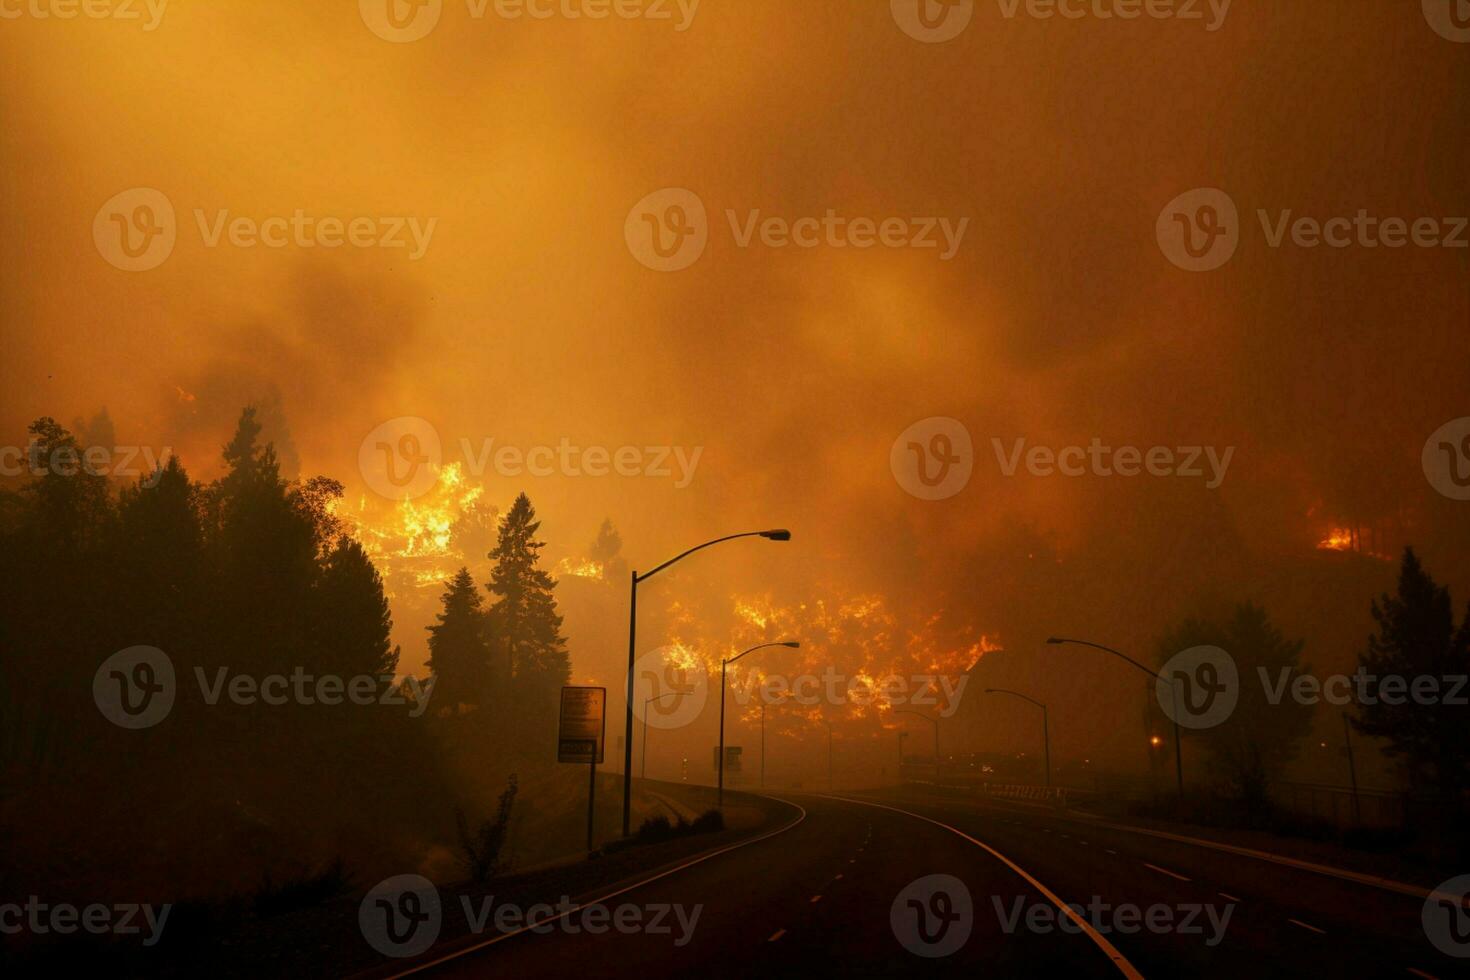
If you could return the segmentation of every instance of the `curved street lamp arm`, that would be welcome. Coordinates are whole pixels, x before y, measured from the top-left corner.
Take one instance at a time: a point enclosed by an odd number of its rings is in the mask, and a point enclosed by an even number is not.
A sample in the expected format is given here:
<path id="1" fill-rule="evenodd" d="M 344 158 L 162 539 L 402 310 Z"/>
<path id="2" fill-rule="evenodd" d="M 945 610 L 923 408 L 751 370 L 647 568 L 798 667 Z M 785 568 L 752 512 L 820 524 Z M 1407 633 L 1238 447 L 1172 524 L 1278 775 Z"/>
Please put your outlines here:
<path id="1" fill-rule="evenodd" d="M 1072 644 L 1086 646 L 1106 652 L 1118 657 L 1140 670 L 1156 678 L 1159 673 L 1117 650 L 1104 645 L 1080 639 L 1050 637 L 1046 642 L 1050 645 Z"/>
<path id="2" fill-rule="evenodd" d="M 985 693 L 1006 694 L 1011 695 L 1029 702 L 1034 705 L 1045 710 L 1046 706 L 1042 703 L 1022 693 L 1005 689 L 987 688 Z"/>
<path id="3" fill-rule="evenodd" d="M 938 720 L 919 712 L 911 709 L 895 708 L 895 713 L 905 713 L 913 715 L 922 719 L 928 722 L 938 729 Z"/>
<path id="4" fill-rule="evenodd" d="M 789 531 L 779 530 L 766 530 L 739 533 L 726 536 L 709 541 L 689 549 L 678 555 L 664 562 L 648 572 L 639 574 L 635 573 L 635 581 L 640 582 L 650 577 L 671 565 L 696 552 L 723 542 L 745 537 L 758 536 L 765 537 L 775 540 L 789 540 L 790 536 Z"/>
<path id="5" fill-rule="evenodd" d="M 798 641 L 775 641 L 756 645 L 742 652 L 734 657 L 723 661 L 725 665 L 732 664 L 748 654 L 763 649 L 771 647 L 781 646 L 793 648 L 798 648 L 800 645 Z"/>

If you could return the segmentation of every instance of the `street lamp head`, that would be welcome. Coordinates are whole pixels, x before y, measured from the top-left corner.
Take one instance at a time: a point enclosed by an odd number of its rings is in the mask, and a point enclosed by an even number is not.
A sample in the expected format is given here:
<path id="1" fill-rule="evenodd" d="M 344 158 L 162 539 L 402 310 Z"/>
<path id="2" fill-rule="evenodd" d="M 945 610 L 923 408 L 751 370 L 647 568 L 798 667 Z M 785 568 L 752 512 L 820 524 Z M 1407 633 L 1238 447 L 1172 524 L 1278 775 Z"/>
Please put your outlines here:
<path id="1" fill-rule="evenodd" d="M 780 645 L 791 648 L 800 648 L 800 641 L 783 641 Z"/>
<path id="2" fill-rule="evenodd" d="M 1056 637 L 1049 637 L 1045 642 L 1049 645 L 1060 645 L 1066 641 Z"/>
<path id="3" fill-rule="evenodd" d="M 759 532 L 760 536 L 775 541 L 789 541 L 791 538 L 791 532 L 786 529 L 773 529 Z"/>
<path id="4" fill-rule="evenodd" d="M 991 688 L 986 688 L 984 693 L 995 693 L 997 689 Z"/>

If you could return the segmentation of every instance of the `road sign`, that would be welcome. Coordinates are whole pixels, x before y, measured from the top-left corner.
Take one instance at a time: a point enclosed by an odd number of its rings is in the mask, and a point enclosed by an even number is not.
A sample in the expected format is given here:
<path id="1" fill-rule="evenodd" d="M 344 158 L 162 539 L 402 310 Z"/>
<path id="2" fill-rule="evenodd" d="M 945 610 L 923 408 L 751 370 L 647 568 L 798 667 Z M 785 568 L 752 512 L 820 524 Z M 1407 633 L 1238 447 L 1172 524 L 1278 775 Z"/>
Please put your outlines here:
<path id="1" fill-rule="evenodd" d="M 604 742 L 606 689 L 601 687 L 564 686 L 561 690 L 561 702 L 558 741 L 558 761 L 562 763 L 601 764 L 604 760 Z"/>

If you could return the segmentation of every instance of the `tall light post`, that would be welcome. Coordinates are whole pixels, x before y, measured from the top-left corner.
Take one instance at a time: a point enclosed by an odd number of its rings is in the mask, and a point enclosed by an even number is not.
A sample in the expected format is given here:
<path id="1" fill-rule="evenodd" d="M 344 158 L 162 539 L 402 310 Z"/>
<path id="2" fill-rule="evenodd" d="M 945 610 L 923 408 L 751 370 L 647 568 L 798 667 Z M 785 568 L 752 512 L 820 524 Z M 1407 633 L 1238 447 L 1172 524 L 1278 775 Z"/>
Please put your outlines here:
<path id="1" fill-rule="evenodd" d="M 932 724 L 934 729 L 934 746 L 935 784 L 938 785 L 940 781 L 940 756 L 939 723 L 937 719 L 911 709 L 896 708 L 894 712 L 911 714 Z"/>
<path id="2" fill-rule="evenodd" d="M 909 734 L 907 731 L 898 731 L 898 781 L 901 787 L 903 783 L 903 776 L 902 771 L 904 763 L 904 748 L 903 743 Z"/>
<path id="3" fill-rule="evenodd" d="M 648 730 L 648 707 L 651 703 L 670 697 L 681 697 L 686 696 L 688 692 L 680 691 L 675 691 L 651 697 L 644 700 L 642 743 L 640 778 L 646 779 L 646 761 Z"/>
<path id="4" fill-rule="evenodd" d="M 627 677 L 626 681 L 625 748 L 622 812 L 622 832 L 625 837 L 631 834 L 631 763 L 632 759 L 634 680 L 635 665 L 637 594 L 638 584 L 693 553 L 723 542 L 745 537 L 760 537 L 775 541 L 790 541 L 791 532 L 783 528 L 762 531 L 745 532 L 714 539 L 687 550 L 641 575 L 635 570 L 631 572 L 630 617 Z"/>
<path id="5" fill-rule="evenodd" d="M 1042 712 L 1044 741 L 1045 784 L 1049 790 L 1051 786 L 1051 770 L 1049 746 L 1049 729 L 1048 714 L 1046 705 L 1028 696 L 1015 691 L 1005 689 L 987 688 L 985 693 L 994 694 L 1006 694 L 1022 699 L 1040 708 Z"/>
<path id="6" fill-rule="evenodd" d="M 1157 680 L 1160 676 L 1157 671 L 1151 669 L 1123 653 L 1110 647 L 1089 641 L 1077 639 L 1051 637 L 1045 642 L 1050 645 L 1070 644 L 1091 647 L 1114 655 Z M 1174 728 L 1176 752 L 1176 779 L 1178 799 L 1182 805 L 1184 797 L 1184 789 L 1182 773 L 1182 741 L 1180 733 L 1177 685 L 1171 681 L 1170 686 L 1174 708 L 1172 721 Z"/>
<path id="7" fill-rule="evenodd" d="M 723 807 L 723 783 L 725 755 L 724 741 L 726 687 L 727 667 L 756 650 L 779 646 L 791 648 L 800 648 L 799 641 L 778 641 L 755 645 L 732 657 L 721 661 L 720 716 L 718 761 L 717 806 Z"/>

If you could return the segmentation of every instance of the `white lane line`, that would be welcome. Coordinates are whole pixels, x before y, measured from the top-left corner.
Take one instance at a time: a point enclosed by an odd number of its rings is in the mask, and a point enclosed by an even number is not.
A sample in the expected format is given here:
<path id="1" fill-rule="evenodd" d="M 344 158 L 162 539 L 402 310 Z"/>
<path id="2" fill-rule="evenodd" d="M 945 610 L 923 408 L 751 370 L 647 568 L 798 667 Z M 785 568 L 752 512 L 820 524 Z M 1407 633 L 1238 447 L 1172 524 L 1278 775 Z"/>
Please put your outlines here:
<path id="1" fill-rule="evenodd" d="M 1117 851 L 1110 849 L 1105 849 L 1107 854 L 1116 855 Z"/>
<path id="2" fill-rule="evenodd" d="M 1422 978 L 1425 980 L 1438 980 L 1438 978 L 1433 975 L 1411 967 L 1407 969 L 1409 973 Z"/>
<path id="3" fill-rule="evenodd" d="M 844 875 L 840 873 L 835 876 L 834 881 L 841 880 L 843 879 Z"/>
<path id="4" fill-rule="evenodd" d="M 1240 902 L 1244 900 L 1222 891 L 1217 893 L 1220 897 L 1224 898 L 1228 901 L 1235 902 Z"/>
<path id="5" fill-rule="evenodd" d="M 785 929 L 779 929 L 767 939 L 768 943 L 779 941 L 778 940 L 787 933 Z"/>
<path id="6" fill-rule="evenodd" d="M 822 895 L 818 894 L 813 896 L 810 900 L 810 904 L 816 904 L 822 899 Z"/>
<path id="7" fill-rule="evenodd" d="M 1325 934 L 1325 930 L 1313 926 L 1299 920 L 1289 917 L 1288 922 L 1302 928 L 1318 934 Z"/>
<path id="8" fill-rule="evenodd" d="M 791 806 L 799 812 L 796 819 L 774 830 L 750 839 L 734 843 L 691 859 L 680 864 L 592 899 L 577 904 L 559 913 L 540 918 L 513 931 L 499 934 L 489 939 L 424 962 L 389 976 L 384 980 L 393 980 L 427 971 L 444 963 L 457 959 L 571 915 L 590 906 L 601 905 L 612 899 L 734 850 L 764 841 L 789 831 L 804 821 L 808 814 L 800 805 L 791 801 L 774 797 L 763 797 Z"/>
<path id="9" fill-rule="evenodd" d="M 891 806 L 866 801 L 834 796 L 830 798 L 854 804 L 884 809 L 921 820 L 946 830 L 968 841 L 987 852 L 1005 865 L 1047 898 L 1061 913 L 1073 921 L 1129 980 L 1143 980 L 1142 974 L 1084 917 L 1034 877 L 994 848 L 954 827 L 923 815 Z"/>
<path id="10" fill-rule="evenodd" d="M 1190 878 L 1157 866 L 1145 862 L 1143 866 L 1152 870 L 1169 876 L 1181 881 L 1186 882 L 1193 881 Z"/>

